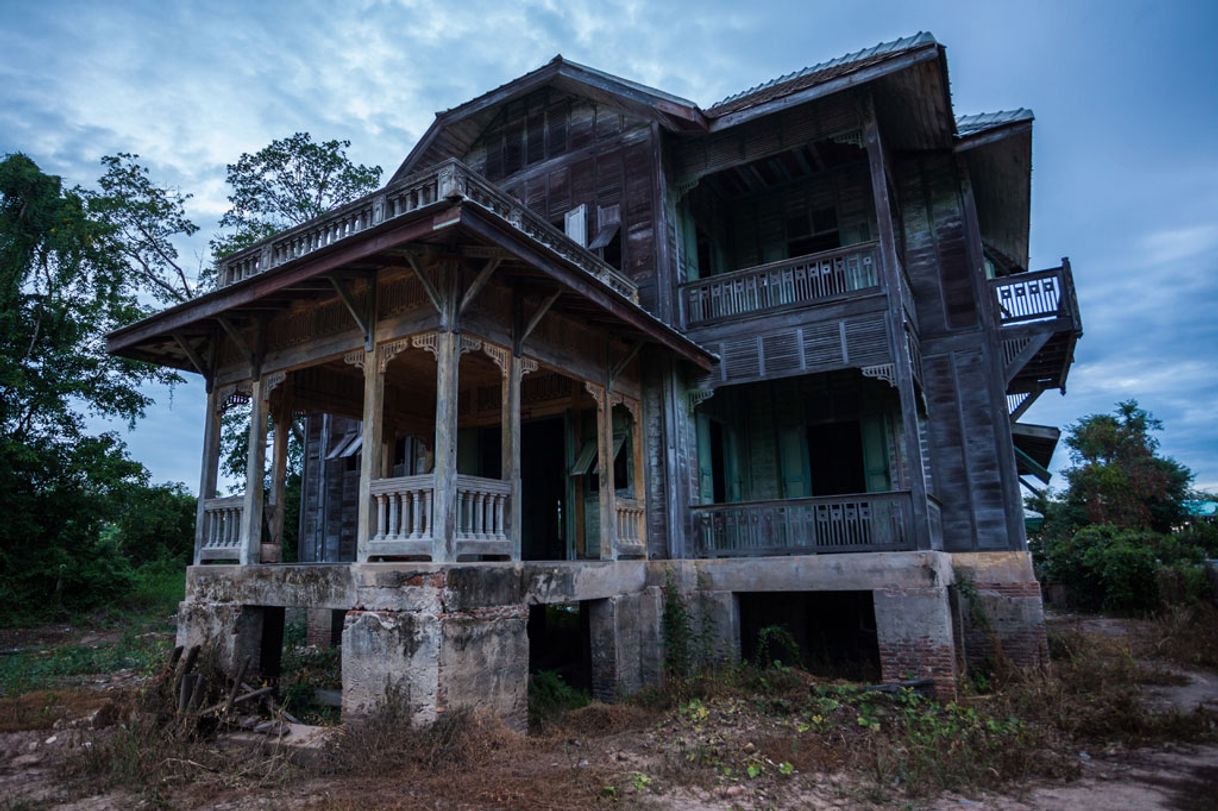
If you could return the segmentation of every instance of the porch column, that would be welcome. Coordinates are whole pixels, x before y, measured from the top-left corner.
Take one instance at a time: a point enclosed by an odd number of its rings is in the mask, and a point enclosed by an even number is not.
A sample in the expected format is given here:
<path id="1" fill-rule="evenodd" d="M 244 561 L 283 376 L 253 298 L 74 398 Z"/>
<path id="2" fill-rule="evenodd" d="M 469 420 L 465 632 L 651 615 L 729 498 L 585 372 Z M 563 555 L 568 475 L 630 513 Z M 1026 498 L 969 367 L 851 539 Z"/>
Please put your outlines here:
<path id="1" fill-rule="evenodd" d="M 251 407 L 245 492 L 241 520 L 241 534 L 242 544 L 239 553 L 239 563 L 243 565 L 260 562 L 260 547 L 261 543 L 264 499 L 263 485 L 265 470 L 266 436 L 268 420 L 268 405 L 264 396 L 265 386 L 262 376 L 256 376 L 251 383 L 250 403 Z"/>
<path id="2" fill-rule="evenodd" d="M 435 352 L 437 363 L 434 462 L 433 533 L 434 544 L 433 560 L 439 562 L 455 561 L 457 452 L 459 385 L 459 366 L 461 350 L 460 334 L 450 330 L 444 330 L 435 334 Z"/>
<path id="3" fill-rule="evenodd" d="M 282 562 L 285 488 L 289 441 L 292 424 L 292 410 L 286 391 L 282 390 L 278 406 L 273 412 L 273 432 L 274 440 L 271 466 L 269 538 L 267 543 L 262 544 L 261 562 L 268 563 Z M 285 377 L 282 372 L 278 374 L 278 382 L 282 383 Z M 268 382 L 268 388 L 275 384 Z M 270 391 L 267 391 L 268 403 Z"/>
<path id="4" fill-rule="evenodd" d="M 511 492 L 509 504 L 508 533 L 512 543 L 511 560 L 522 560 L 521 463 L 520 433 L 521 429 L 521 387 L 524 370 L 521 365 L 524 359 L 517 354 L 505 350 L 502 354 L 503 359 L 502 368 L 503 377 L 501 403 L 501 424 L 502 430 L 501 453 L 502 479 L 511 483 Z"/>
<path id="5" fill-rule="evenodd" d="M 904 272 L 897 254 L 885 156 L 872 100 L 868 95 L 864 110 L 864 137 L 869 164 L 874 203 L 879 230 L 888 313 L 890 355 L 894 364 L 895 382 L 899 395 L 905 451 L 907 485 L 911 493 L 913 539 L 916 549 L 929 549 L 931 544 L 925 472 L 917 420 L 917 396 L 914 386 L 911 356 L 909 352 L 901 276 Z"/>
<path id="6" fill-rule="evenodd" d="M 382 462 L 381 455 L 384 403 L 384 372 L 381 361 L 384 349 L 373 342 L 370 349 L 348 355 L 349 360 L 362 362 L 364 379 L 358 512 L 356 541 L 357 545 L 357 561 L 364 562 L 368 560 L 368 543 L 373 533 L 372 529 L 375 520 L 371 490 L 372 481 L 380 475 Z"/>
<path id="7" fill-rule="evenodd" d="M 642 545 L 645 556 L 647 551 L 647 532 L 646 509 L 645 466 L 643 439 L 642 408 L 641 401 L 623 397 L 623 403 L 631 415 L 631 454 L 633 469 L 633 498 L 643 512 L 637 531 L 639 543 Z"/>
<path id="8" fill-rule="evenodd" d="M 600 529 L 600 558 L 606 560 L 612 560 L 617 558 L 616 537 L 616 511 L 614 477 L 612 404 L 606 387 L 586 382 L 586 388 L 597 403 L 597 429 Z"/>
<path id="9" fill-rule="evenodd" d="M 200 552 L 204 542 L 205 520 L 205 502 L 216 495 L 220 446 L 220 409 L 221 403 L 216 389 L 210 386 L 207 393 L 200 484 L 197 505 L 194 562 L 198 564 Z"/>

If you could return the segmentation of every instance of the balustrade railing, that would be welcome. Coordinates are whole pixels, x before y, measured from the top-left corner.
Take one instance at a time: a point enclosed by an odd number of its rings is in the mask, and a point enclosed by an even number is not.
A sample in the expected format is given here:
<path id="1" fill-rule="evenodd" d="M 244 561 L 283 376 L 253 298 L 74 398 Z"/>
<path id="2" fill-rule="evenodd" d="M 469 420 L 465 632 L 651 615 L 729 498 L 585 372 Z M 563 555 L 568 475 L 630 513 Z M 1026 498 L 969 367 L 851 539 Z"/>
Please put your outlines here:
<path id="1" fill-rule="evenodd" d="M 533 240 L 541 244 L 637 304 L 637 287 L 629 279 L 514 198 L 508 195 L 455 159 L 449 159 L 379 191 L 336 209 L 310 222 L 283 232 L 221 261 L 217 285 L 223 287 L 251 277 L 360 233 L 374 226 L 405 215 L 446 198 L 461 198 L 496 215 Z"/>
<path id="2" fill-rule="evenodd" d="M 202 543 L 199 554 L 200 560 L 238 558 L 241 544 L 241 527 L 244 503 L 244 495 L 229 496 L 204 500 Z"/>
<path id="3" fill-rule="evenodd" d="M 699 506 L 692 508 L 694 539 L 697 554 L 710 557 L 809 554 L 905 550 L 914 548 L 911 499 L 908 492 L 890 492 L 772 501 L 763 501 Z"/>
<path id="4" fill-rule="evenodd" d="M 877 244 L 873 242 L 789 259 L 696 280 L 682 285 L 688 325 L 692 325 L 794 305 L 803 305 L 868 290 L 878 290 L 881 285 Z"/>
<path id="5" fill-rule="evenodd" d="M 467 475 L 461 475 L 457 477 L 456 528 L 456 538 L 460 541 L 509 541 L 511 482 Z"/>
<path id="6" fill-rule="evenodd" d="M 642 502 L 637 499 L 618 497 L 615 500 L 616 524 L 616 535 L 620 543 L 627 545 L 637 545 L 642 544 L 645 537 L 644 523 L 645 519 L 645 510 Z"/>
<path id="7" fill-rule="evenodd" d="M 1061 317 L 1068 317 L 1077 313 L 1072 280 L 1068 266 L 1063 267 L 990 279 L 989 284 L 995 295 L 999 309 L 1000 325 L 1005 326 Z"/>
<path id="8" fill-rule="evenodd" d="M 371 540 L 375 542 L 431 540 L 433 531 L 432 520 L 433 513 L 434 479 L 433 474 L 426 474 L 374 480 L 371 484 L 370 492 L 375 504 L 376 514 L 375 533 Z"/>

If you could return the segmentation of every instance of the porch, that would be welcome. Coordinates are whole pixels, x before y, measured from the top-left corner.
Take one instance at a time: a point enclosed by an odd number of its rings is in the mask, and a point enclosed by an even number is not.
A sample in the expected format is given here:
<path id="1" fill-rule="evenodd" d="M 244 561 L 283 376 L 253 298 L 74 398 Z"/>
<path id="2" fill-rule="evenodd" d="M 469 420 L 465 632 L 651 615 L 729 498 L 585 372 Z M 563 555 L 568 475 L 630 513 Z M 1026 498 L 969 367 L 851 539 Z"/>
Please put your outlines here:
<path id="1" fill-rule="evenodd" d="M 694 420 L 698 453 L 697 501 L 690 508 L 690 530 L 694 555 L 701 557 L 808 555 L 847 552 L 904 551 L 931 547 L 938 540 L 933 525 L 938 505 L 931 496 L 921 513 L 915 509 L 912 478 L 926 473 L 910 466 L 898 393 L 892 385 L 851 368 L 838 371 L 720 388 L 696 406 Z"/>

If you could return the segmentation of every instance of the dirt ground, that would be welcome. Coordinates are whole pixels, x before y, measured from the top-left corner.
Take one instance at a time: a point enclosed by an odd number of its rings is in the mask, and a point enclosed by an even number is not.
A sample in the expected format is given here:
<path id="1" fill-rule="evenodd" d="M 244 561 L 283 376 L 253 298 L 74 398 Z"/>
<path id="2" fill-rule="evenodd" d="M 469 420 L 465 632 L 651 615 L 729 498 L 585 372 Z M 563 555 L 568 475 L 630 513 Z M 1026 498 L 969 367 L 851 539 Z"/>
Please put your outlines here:
<path id="1" fill-rule="evenodd" d="M 93 678 L 63 690 L 4 701 L 0 739 L 0 811 L 46 808 L 95 811 L 142 808 L 239 809 L 456 809 L 634 808 L 657 809 L 833 809 L 876 808 L 1029 811 L 1036 809 L 1167 809 L 1183 811 L 1218 808 L 1218 746 L 1167 745 L 1131 750 L 1077 751 L 1077 777 L 1062 781 L 1040 780 L 994 792 L 955 794 L 912 800 L 893 792 L 877 791 L 864 776 L 818 765 L 814 752 L 779 764 L 759 754 L 772 751 L 791 730 L 780 720 L 762 721 L 742 708 L 738 715 L 729 705 L 707 720 L 710 729 L 628 705 L 588 707 L 570 714 L 561 727 L 544 735 L 522 736 L 489 725 L 482 729 L 472 762 L 413 772 L 319 777 L 321 752 L 316 741 L 297 743 L 314 732 L 299 728 L 278 742 L 258 735 L 219 740 L 212 745 L 247 752 L 250 763 L 281 762 L 277 756 L 291 750 L 295 765 L 253 780 L 211 773 L 203 763 L 183 763 L 176 773 L 188 777 L 163 784 L 157 791 L 89 793 L 86 785 L 65 776 L 65 764 L 81 757 L 99 738 L 92 719 L 109 701 L 131 693 L 130 681 Z M 1146 686 L 1143 696 L 1149 706 L 1187 712 L 1200 705 L 1218 708 L 1218 674 L 1154 663 L 1175 674 L 1174 683 Z M 690 746 L 708 742 L 739 754 L 757 751 L 758 777 L 735 773 L 695 785 L 678 778 Z M 1150 627 L 1128 620 L 1064 617 L 1054 623 L 1097 636 L 1131 637 L 1151 632 Z M 5 637 L 6 648 L 26 647 L 62 637 L 53 631 Z"/>

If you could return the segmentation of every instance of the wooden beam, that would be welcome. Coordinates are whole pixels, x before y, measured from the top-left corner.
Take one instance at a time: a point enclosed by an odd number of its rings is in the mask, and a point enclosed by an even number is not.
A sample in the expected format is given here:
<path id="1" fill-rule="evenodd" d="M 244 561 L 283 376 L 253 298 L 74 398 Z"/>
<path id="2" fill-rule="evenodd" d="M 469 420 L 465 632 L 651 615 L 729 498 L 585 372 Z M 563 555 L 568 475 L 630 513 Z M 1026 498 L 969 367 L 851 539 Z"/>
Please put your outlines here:
<path id="1" fill-rule="evenodd" d="M 328 274 L 326 278 L 330 283 L 357 325 L 365 336 L 370 335 L 370 326 L 362 313 L 360 313 L 350 293 L 340 279 L 334 274 Z"/>
<path id="2" fill-rule="evenodd" d="M 623 358 L 614 364 L 610 372 L 610 382 L 616 379 L 630 362 L 637 356 L 643 345 L 642 341 L 634 343 Z"/>
<path id="3" fill-rule="evenodd" d="M 544 300 L 538 308 L 531 316 L 520 333 L 519 342 L 522 345 L 536 328 L 539 324 L 541 320 L 563 293 L 564 289 L 560 288 Z"/>
<path id="4" fill-rule="evenodd" d="M 172 336 L 175 341 L 181 348 L 188 358 L 198 371 L 202 375 L 206 378 L 210 376 L 211 372 L 206 364 L 198 353 L 187 340 L 179 331 L 173 331 Z"/>
<path id="5" fill-rule="evenodd" d="M 492 274 L 503 261 L 497 257 L 489 259 L 467 289 L 458 307 L 458 315 L 464 312 L 488 282 Z"/>
<path id="6" fill-rule="evenodd" d="M 216 319 L 223 329 L 236 344 L 239 350 L 251 367 L 255 365 L 255 355 L 254 348 L 248 344 L 238 328 L 234 325 L 228 317 L 224 316 L 220 316 Z"/>
<path id="7" fill-rule="evenodd" d="M 443 298 L 428 274 L 424 272 L 417 259 L 413 253 L 407 253 L 406 257 L 429 299 L 438 312 L 443 313 L 444 308 L 443 306 L 444 302 Z"/>

